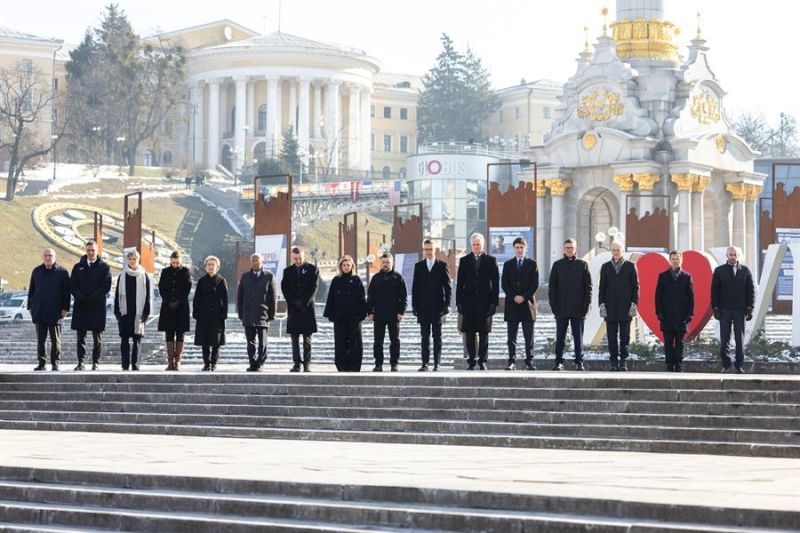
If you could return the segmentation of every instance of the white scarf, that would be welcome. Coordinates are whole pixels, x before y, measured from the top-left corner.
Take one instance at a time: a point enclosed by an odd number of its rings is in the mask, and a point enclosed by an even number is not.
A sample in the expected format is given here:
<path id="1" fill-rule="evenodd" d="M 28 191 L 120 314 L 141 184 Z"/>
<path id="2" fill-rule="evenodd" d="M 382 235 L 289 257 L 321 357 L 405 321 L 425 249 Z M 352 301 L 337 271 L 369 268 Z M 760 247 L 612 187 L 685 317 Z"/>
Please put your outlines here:
<path id="1" fill-rule="evenodd" d="M 144 324 L 142 320 L 142 316 L 146 299 L 147 283 L 147 275 L 144 269 L 140 264 L 136 270 L 130 270 L 126 262 L 123 269 L 123 273 L 119 275 L 117 282 L 118 292 L 118 302 L 121 316 L 127 315 L 127 301 L 125 275 L 136 276 L 136 315 L 134 321 L 134 331 L 136 335 L 144 335 Z"/>

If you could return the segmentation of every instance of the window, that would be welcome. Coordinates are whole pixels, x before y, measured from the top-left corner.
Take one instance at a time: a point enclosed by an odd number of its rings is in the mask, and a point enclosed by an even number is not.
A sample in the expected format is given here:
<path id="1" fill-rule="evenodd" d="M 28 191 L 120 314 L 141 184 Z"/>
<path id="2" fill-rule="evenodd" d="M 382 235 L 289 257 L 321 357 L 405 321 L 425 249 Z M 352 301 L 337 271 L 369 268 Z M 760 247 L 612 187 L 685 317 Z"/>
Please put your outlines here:
<path id="1" fill-rule="evenodd" d="M 400 119 L 403 120 L 408 120 L 408 109 L 406 108 L 400 108 Z"/>
<path id="2" fill-rule="evenodd" d="M 370 150 L 373 151 L 375 150 L 375 134 L 371 134 L 370 137 Z"/>
<path id="3" fill-rule="evenodd" d="M 173 132 L 173 123 L 171 119 L 166 119 L 164 123 L 164 131 L 165 135 L 170 136 L 172 136 Z"/>
<path id="4" fill-rule="evenodd" d="M 383 140 L 384 150 L 382 151 L 387 152 L 391 152 L 391 135 L 384 135 Z"/>
<path id="5" fill-rule="evenodd" d="M 515 106 L 514 111 L 514 119 L 517 120 L 520 118 L 520 110 L 519 106 Z"/>
<path id="6" fill-rule="evenodd" d="M 391 118 L 391 107 L 386 106 L 384 109 L 383 114 L 384 118 Z"/>
<path id="7" fill-rule="evenodd" d="M 400 152 L 403 153 L 408 153 L 408 137 L 406 136 L 401 136 L 400 139 Z"/>
<path id="8" fill-rule="evenodd" d="M 401 167 L 399 171 L 399 176 L 401 179 L 405 179 L 407 175 L 406 169 L 405 167 Z"/>
<path id="9" fill-rule="evenodd" d="M 20 63 L 20 70 L 23 72 L 28 73 L 32 72 L 33 68 L 32 65 L 32 61 L 29 59 L 23 59 Z"/>
<path id="10" fill-rule="evenodd" d="M 172 163 L 173 155 L 171 151 L 167 150 L 163 152 L 162 157 L 162 162 L 164 165 L 168 165 Z"/>
<path id="11" fill-rule="evenodd" d="M 383 179 L 389 179 L 391 171 L 389 166 L 384 166 L 382 170 L 382 175 Z"/>
<path id="12" fill-rule="evenodd" d="M 549 106 L 545 106 L 544 108 L 543 106 L 543 118 L 548 119 L 551 117 L 551 109 Z"/>
<path id="13" fill-rule="evenodd" d="M 503 111 L 501 108 L 498 113 L 498 120 L 499 122 L 503 122 Z"/>
<path id="14" fill-rule="evenodd" d="M 370 117 L 375 117 L 375 107 L 376 106 L 372 105 L 370 107 Z"/>
<path id="15" fill-rule="evenodd" d="M 267 108 L 266 104 L 262 104 L 259 108 L 258 112 L 257 129 L 258 131 L 262 132 L 266 130 L 267 118 Z"/>

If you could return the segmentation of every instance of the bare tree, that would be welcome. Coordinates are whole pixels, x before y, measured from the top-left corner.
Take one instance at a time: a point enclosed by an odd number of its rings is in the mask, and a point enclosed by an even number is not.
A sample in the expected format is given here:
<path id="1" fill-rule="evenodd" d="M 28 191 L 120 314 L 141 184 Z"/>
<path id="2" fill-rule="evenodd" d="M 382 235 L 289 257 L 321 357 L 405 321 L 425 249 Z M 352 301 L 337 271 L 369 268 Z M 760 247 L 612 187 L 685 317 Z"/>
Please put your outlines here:
<path id="1" fill-rule="evenodd" d="M 772 128 L 762 113 L 752 112 L 744 112 L 737 117 L 733 124 L 734 131 L 741 137 L 755 150 L 761 152 L 764 157 L 774 157 L 778 158 L 795 157 L 800 153 L 797 144 L 797 135 L 796 120 L 794 116 L 780 112 L 778 125 Z"/>
<path id="2" fill-rule="evenodd" d="M 63 134 L 66 120 L 62 120 L 58 130 L 44 132 L 40 126 L 41 122 L 52 120 L 52 110 L 57 101 L 49 82 L 45 81 L 40 71 L 30 66 L 30 63 L 20 62 L 13 67 L 0 69 L 0 152 L 8 154 L 9 166 L 7 178 L 6 201 L 13 201 L 20 175 L 27 164 L 49 153 Z"/>

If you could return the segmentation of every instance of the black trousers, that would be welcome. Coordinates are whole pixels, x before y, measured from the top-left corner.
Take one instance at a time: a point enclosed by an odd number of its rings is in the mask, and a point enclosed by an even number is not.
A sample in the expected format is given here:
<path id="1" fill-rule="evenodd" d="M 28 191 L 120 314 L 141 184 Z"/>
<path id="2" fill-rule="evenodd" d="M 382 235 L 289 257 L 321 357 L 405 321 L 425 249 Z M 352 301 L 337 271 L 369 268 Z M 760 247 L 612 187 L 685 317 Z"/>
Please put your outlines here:
<path id="1" fill-rule="evenodd" d="M 77 350 L 78 362 L 82 364 L 84 362 L 86 353 L 86 340 L 87 330 L 77 330 Z M 93 342 L 92 359 L 92 363 L 99 363 L 102 349 L 102 332 L 98 331 L 92 331 Z"/>
<path id="2" fill-rule="evenodd" d="M 512 320 L 507 322 L 507 342 L 509 355 L 508 362 L 512 363 L 516 361 L 516 354 L 518 330 L 521 323 L 523 333 L 525 357 L 526 361 L 531 361 L 533 357 L 533 351 L 534 343 L 533 339 L 534 329 L 534 321 L 521 321 Z"/>
<path id="3" fill-rule="evenodd" d="M 293 360 L 294 364 L 299 364 L 303 363 L 306 364 L 310 363 L 312 346 L 311 335 L 302 335 L 303 341 L 303 356 L 301 361 L 300 348 L 300 334 L 291 334 L 291 340 Z"/>
<path id="4" fill-rule="evenodd" d="M 374 321 L 374 336 L 373 353 L 376 364 L 383 364 L 384 360 L 384 341 L 387 328 L 388 329 L 390 341 L 390 365 L 397 365 L 399 361 L 400 351 L 399 328 L 399 322 L 395 320 L 386 322 L 382 321 Z"/>
<path id="5" fill-rule="evenodd" d="M 430 360 L 430 346 L 431 334 L 433 337 L 433 346 L 434 364 L 439 366 L 441 359 L 442 337 L 442 326 L 441 322 L 433 322 L 424 320 L 420 322 L 421 346 L 421 356 L 423 364 L 428 365 Z"/>
<path id="6" fill-rule="evenodd" d="M 735 347 L 735 360 L 734 365 L 738 368 L 742 366 L 744 361 L 744 343 L 745 315 L 745 311 L 720 310 L 720 354 L 723 367 L 728 368 L 731 366 L 731 359 L 729 355 L 730 349 L 731 328 L 733 332 Z"/>
<path id="7" fill-rule="evenodd" d="M 219 354 L 219 345 L 208 345 L 204 344 L 201 348 L 204 365 L 209 366 L 216 366 L 218 360 Z"/>
<path id="8" fill-rule="evenodd" d="M 583 358 L 583 340 L 582 340 L 584 325 L 584 319 L 575 317 L 567 317 L 563 318 L 556 318 L 556 322 L 557 326 L 555 348 L 556 363 L 563 363 L 563 356 L 565 345 L 567 329 L 570 325 L 572 333 L 575 355 L 575 362 L 582 362 Z"/>
<path id="9" fill-rule="evenodd" d="M 606 320 L 608 345 L 609 349 L 610 359 L 613 363 L 619 360 L 625 361 L 628 357 L 629 353 L 630 334 L 631 320 L 621 321 L 612 321 Z"/>
<path id="10" fill-rule="evenodd" d="M 676 330 L 662 330 L 664 337 L 665 357 L 666 365 L 672 367 L 682 363 L 683 355 L 685 331 Z"/>
<path id="11" fill-rule="evenodd" d="M 141 335 L 135 335 L 132 337 L 122 337 L 120 345 L 121 359 L 121 365 L 123 370 L 127 370 L 130 368 L 133 370 L 139 370 L 139 357 L 140 345 L 142 337 Z"/>
<path id="12" fill-rule="evenodd" d="M 478 362 L 486 364 L 488 357 L 489 332 L 464 332 L 468 357 L 468 366 L 471 368 L 475 366 L 477 355 Z M 479 337 L 476 355 L 476 336 Z"/>
<path id="13" fill-rule="evenodd" d="M 259 368 L 265 363 L 267 356 L 267 347 L 268 327 L 262 326 L 249 326 L 245 328 L 247 344 L 247 352 L 251 368 Z"/>
<path id="14" fill-rule="evenodd" d="M 338 371 L 343 372 L 359 372 L 361 368 L 363 356 L 362 331 L 360 321 L 352 320 L 334 320 L 335 365 Z"/>
<path id="15" fill-rule="evenodd" d="M 60 360 L 61 350 L 61 324 L 52 324 L 35 323 L 37 339 L 37 358 L 40 367 L 46 365 L 46 341 L 49 334 L 51 344 L 50 359 L 52 364 L 58 364 Z"/>

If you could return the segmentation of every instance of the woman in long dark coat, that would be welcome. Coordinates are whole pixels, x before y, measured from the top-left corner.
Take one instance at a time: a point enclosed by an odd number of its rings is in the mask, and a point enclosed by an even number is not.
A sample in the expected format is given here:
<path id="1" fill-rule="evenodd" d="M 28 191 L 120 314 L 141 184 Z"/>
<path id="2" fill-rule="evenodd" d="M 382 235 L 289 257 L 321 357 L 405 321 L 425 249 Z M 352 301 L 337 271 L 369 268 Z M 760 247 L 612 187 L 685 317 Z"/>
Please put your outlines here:
<path id="1" fill-rule="evenodd" d="M 127 264 L 118 278 L 115 295 L 114 312 L 118 322 L 121 354 L 121 365 L 123 370 L 139 371 L 139 352 L 146 322 L 150 314 L 150 296 L 151 286 L 150 279 L 143 267 L 139 264 L 140 254 L 134 249 L 126 255 Z"/>
<path id="2" fill-rule="evenodd" d="M 170 266 L 161 271 L 158 288 L 162 301 L 157 330 L 165 332 L 168 363 L 166 370 L 179 370 L 184 348 L 184 333 L 190 329 L 189 322 L 189 304 L 188 297 L 191 290 L 192 281 L 189 269 L 181 264 L 181 255 L 179 251 L 174 251 L 170 257 Z"/>
<path id="3" fill-rule="evenodd" d="M 329 290 L 325 309 L 323 315 L 334 323 L 335 357 L 335 363 L 338 371 L 348 371 L 359 372 L 361 368 L 363 353 L 361 322 L 366 318 L 367 311 L 364 285 L 361 279 L 354 271 L 354 262 L 350 256 L 346 255 L 339 259 L 337 267 L 337 276 L 332 280 Z"/>
<path id="4" fill-rule="evenodd" d="M 198 280 L 193 301 L 193 317 L 196 321 L 194 344 L 202 347 L 202 351 L 204 364 L 203 371 L 212 371 L 216 369 L 219 353 L 219 347 L 225 345 L 225 322 L 228 310 L 228 296 L 226 279 L 219 275 L 220 261 L 216 256 L 208 256 L 205 261 L 206 274 Z"/>

